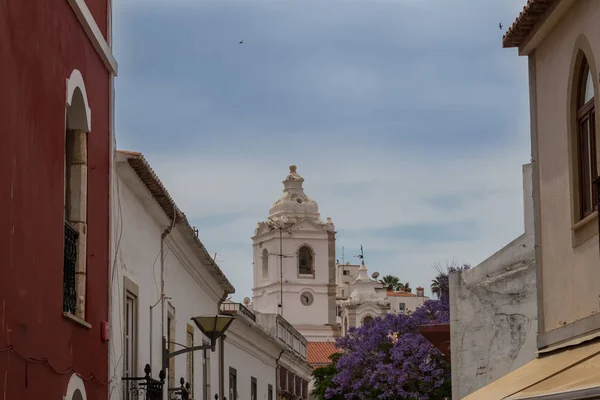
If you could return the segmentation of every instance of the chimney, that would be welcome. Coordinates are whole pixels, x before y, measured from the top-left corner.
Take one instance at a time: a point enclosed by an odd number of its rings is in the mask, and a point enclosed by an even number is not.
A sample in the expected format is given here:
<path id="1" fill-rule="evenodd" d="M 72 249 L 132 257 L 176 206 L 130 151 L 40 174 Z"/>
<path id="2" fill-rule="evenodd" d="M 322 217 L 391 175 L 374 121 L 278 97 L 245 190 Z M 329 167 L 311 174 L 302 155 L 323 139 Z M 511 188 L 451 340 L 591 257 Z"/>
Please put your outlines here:
<path id="1" fill-rule="evenodd" d="M 424 288 L 422 287 L 417 287 L 416 289 L 416 293 L 417 297 L 424 297 Z"/>

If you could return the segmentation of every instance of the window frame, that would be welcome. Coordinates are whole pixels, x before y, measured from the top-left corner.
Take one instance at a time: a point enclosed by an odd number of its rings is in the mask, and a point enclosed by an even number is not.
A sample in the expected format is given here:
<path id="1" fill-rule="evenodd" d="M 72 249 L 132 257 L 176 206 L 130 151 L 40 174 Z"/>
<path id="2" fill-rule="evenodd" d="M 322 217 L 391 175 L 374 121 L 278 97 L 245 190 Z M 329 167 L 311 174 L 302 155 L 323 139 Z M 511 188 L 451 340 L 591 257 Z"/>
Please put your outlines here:
<path id="1" fill-rule="evenodd" d="M 237 388 L 237 371 L 234 367 L 229 367 L 229 400 L 237 400 L 237 395 L 238 391 Z"/>
<path id="2" fill-rule="evenodd" d="M 261 253 L 261 274 L 262 280 L 268 280 L 269 278 L 269 254 L 268 249 L 264 248 Z"/>
<path id="3" fill-rule="evenodd" d="M 86 296 L 87 242 L 88 220 L 87 216 L 88 192 L 88 135 L 91 130 L 91 113 L 84 78 L 79 70 L 73 69 L 70 75 L 66 80 L 66 98 L 64 134 L 64 160 L 63 183 L 64 187 L 63 230 L 64 265 L 63 272 L 63 316 L 86 327 L 91 328 L 90 324 L 86 322 Z M 69 245 L 67 239 L 67 234 L 76 237 L 77 243 Z M 75 182 L 79 185 L 74 192 L 72 186 Z M 69 256 L 73 255 L 73 247 L 75 247 L 74 257 L 68 257 L 67 251 L 71 252 Z M 73 231 L 77 232 L 76 236 Z"/>
<path id="4" fill-rule="evenodd" d="M 167 346 L 171 354 L 175 351 L 175 346 L 174 342 L 176 337 L 176 330 L 175 309 L 172 304 L 168 303 L 167 322 Z M 171 357 L 168 361 L 168 383 L 169 387 L 175 387 L 175 357 Z"/>
<path id="5" fill-rule="evenodd" d="M 138 359 L 139 337 L 139 287 L 128 278 L 124 276 L 123 291 L 124 296 L 123 301 L 124 312 L 123 315 L 123 341 L 124 345 L 123 352 L 124 356 L 123 365 L 123 376 L 132 377 L 138 376 Z M 131 320 L 131 326 L 133 330 L 132 339 L 129 343 L 132 343 L 131 354 L 131 362 L 128 363 L 129 348 L 127 338 L 130 318 L 128 318 L 129 304 L 131 299 L 133 314 Z M 128 384 L 123 385 L 124 391 L 124 399 L 128 400 L 132 398 L 129 389 L 131 381 L 128 381 Z M 128 375 L 126 371 L 129 363 L 131 367 Z"/>
<path id="6" fill-rule="evenodd" d="M 258 385 L 257 378 L 251 376 L 250 393 L 250 400 L 258 400 Z"/>
<path id="7" fill-rule="evenodd" d="M 598 206 L 598 194 L 594 182 L 598 178 L 597 155 L 595 108 L 595 102 L 596 94 L 587 102 L 583 104 L 588 75 L 590 72 L 590 67 L 586 55 L 581 55 L 581 64 L 578 70 L 576 98 L 575 126 L 576 132 L 575 139 L 576 145 L 578 194 L 579 200 L 577 216 L 577 220 L 581 221 L 596 211 Z M 584 134 L 582 127 L 585 123 L 588 131 Z M 583 146 L 584 138 L 587 143 L 587 146 Z"/>
<path id="8" fill-rule="evenodd" d="M 190 397 L 194 399 L 194 364 L 195 362 L 194 357 L 194 351 L 186 353 L 186 379 L 190 386 Z M 189 348 L 194 347 L 194 342 L 195 338 L 194 329 L 190 324 L 186 324 L 186 345 Z M 189 341 L 191 337 L 191 342 Z"/>
<path id="9" fill-rule="evenodd" d="M 315 277 L 315 273 L 316 255 L 314 249 L 308 244 L 304 243 L 298 247 L 296 254 L 297 258 L 297 276 L 300 278 L 306 278 L 310 279 Z M 305 265 L 301 265 L 304 258 L 302 253 L 305 248 L 308 252 L 309 256 L 309 261 L 308 270 L 303 270 Z"/>

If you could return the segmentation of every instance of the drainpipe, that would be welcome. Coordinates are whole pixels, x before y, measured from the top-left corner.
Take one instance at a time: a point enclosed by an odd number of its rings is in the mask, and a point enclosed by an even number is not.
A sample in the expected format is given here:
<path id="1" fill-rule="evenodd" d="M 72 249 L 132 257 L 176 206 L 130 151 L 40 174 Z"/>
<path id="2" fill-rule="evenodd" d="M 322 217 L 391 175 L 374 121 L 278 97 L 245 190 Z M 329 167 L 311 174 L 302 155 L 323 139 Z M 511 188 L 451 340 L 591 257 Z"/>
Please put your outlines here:
<path id="1" fill-rule="evenodd" d="M 171 226 L 165 229 L 161 234 L 160 247 L 161 273 L 161 277 L 160 298 L 154 305 L 150 306 L 150 341 L 149 345 L 150 349 L 150 365 L 153 365 L 153 310 L 160 302 L 161 306 L 161 338 L 165 336 L 164 327 L 164 314 L 165 310 L 164 305 L 165 294 L 164 289 L 164 241 L 166 237 L 172 230 L 176 224 L 177 216 L 177 211 L 174 205 L 173 216 Z M 161 359 L 161 371 L 162 369 L 162 357 L 164 350 L 163 345 L 161 340 L 161 351 L 160 355 Z"/>
<path id="2" fill-rule="evenodd" d="M 223 400 L 224 386 L 224 343 L 225 335 L 222 335 L 219 340 L 219 398 Z M 229 293 L 228 291 L 224 291 L 224 294 L 218 302 L 217 307 L 217 314 L 218 316 L 221 312 L 220 308 L 223 302 L 226 300 Z"/>

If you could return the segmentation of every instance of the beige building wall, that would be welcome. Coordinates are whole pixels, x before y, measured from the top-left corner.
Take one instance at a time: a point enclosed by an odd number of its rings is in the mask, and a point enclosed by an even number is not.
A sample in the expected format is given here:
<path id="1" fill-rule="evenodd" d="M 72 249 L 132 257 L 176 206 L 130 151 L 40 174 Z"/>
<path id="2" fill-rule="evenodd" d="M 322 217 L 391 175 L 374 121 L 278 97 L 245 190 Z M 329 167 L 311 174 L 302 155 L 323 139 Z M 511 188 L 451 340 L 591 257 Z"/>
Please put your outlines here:
<path id="1" fill-rule="evenodd" d="M 582 220 L 578 221 L 578 204 L 575 147 L 576 124 L 574 114 L 579 66 L 577 54 L 582 50 L 590 65 L 594 79 L 596 111 L 600 111 L 600 100 L 598 84 L 598 64 L 600 53 L 600 0 L 579 0 L 574 2 L 558 22 L 550 29 L 548 34 L 530 54 L 530 86 L 532 93 L 532 158 L 537 159 L 539 186 L 539 196 L 537 205 L 539 225 L 536 230 L 538 234 L 541 287 L 540 327 L 542 332 L 548 332 L 594 315 L 600 311 L 600 261 L 598 243 L 598 216 L 596 212 Z M 600 327 L 600 318 L 592 319 L 572 330 L 570 335 L 574 336 Z M 553 334 L 549 342 L 567 338 L 564 334 Z M 599 116 L 596 112 L 596 127 L 600 126 Z M 541 346 L 548 343 L 542 339 Z"/>

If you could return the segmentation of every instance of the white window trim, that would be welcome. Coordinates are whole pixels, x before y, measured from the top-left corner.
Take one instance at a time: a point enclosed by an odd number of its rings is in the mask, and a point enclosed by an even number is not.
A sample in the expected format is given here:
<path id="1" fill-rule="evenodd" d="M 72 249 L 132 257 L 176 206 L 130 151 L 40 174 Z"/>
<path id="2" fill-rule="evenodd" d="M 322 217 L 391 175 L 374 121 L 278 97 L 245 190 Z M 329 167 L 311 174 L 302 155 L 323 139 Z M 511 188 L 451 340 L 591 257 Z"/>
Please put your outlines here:
<path id="1" fill-rule="evenodd" d="M 66 104 L 68 107 L 72 106 L 73 98 L 74 93 L 77 88 L 81 91 L 82 96 L 85 107 L 85 121 L 79 121 L 83 126 L 78 126 L 70 127 L 70 129 L 78 129 L 87 132 L 91 132 L 91 110 L 89 106 L 87 93 L 83 77 L 80 71 L 74 68 L 70 76 L 67 80 L 66 91 Z"/>
<path id="2" fill-rule="evenodd" d="M 67 0 L 83 27 L 89 39 L 109 72 L 115 76 L 117 75 L 118 65 L 110 47 L 101 32 L 98 26 L 84 0 Z"/>
<path id="3" fill-rule="evenodd" d="M 83 400 L 87 400 L 87 396 L 84 383 L 80 376 L 74 373 L 70 377 L 65 396 L 64 396 L 63 400 L 73 400 L 76 391 L 79 391 Z"/>

